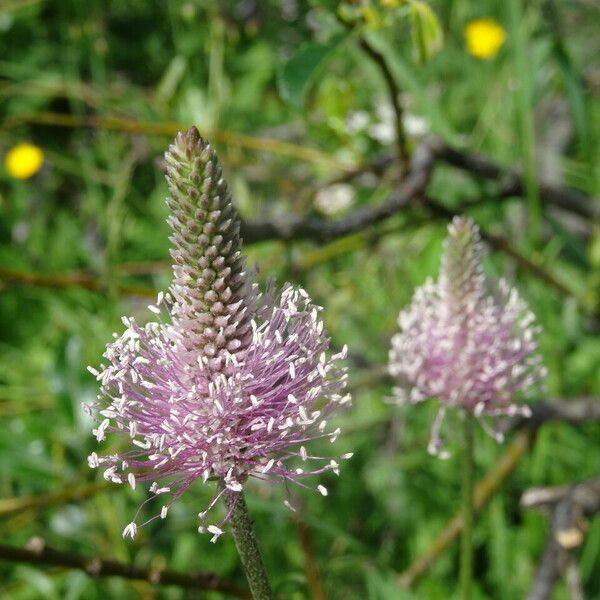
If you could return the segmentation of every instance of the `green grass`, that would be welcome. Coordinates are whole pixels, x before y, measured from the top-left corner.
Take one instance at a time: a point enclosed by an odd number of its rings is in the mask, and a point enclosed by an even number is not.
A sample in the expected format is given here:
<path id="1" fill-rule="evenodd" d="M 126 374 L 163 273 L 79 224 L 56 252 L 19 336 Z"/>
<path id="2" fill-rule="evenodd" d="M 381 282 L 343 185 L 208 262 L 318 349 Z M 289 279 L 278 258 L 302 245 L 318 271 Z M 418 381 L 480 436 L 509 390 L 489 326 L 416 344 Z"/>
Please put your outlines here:
<path id="1" fill-rule="evenodd" d="M 213 139 L 244 217 L 267 218 L 291 212 L 316 215 L 314 192 L 343 173 L 339 165 L 359 164 L 395 148 L 368 134 L 388 93 L 376 65 L 348 38 L 319 69 L 300 108 L 286 103 L 278 93 L 277 77 L 283 63 L 304 43 L 320 43 L 340 30 L 325 1 L 253 2 L 110 0 L 0 1 L 1 48 L 0 73 L 0 153 L 21 141 L 31 141 L 46 151 L 46 167 L 32 179 L 18 182 L 0 170 L 0 267 L 27 274 L 93 273 L 100 289 L 0 282 L 0 499 L 58 492 L 96 479 L 85 458 L 97 446 L 81 405 L 94 399 L 98 389 L 85 366 L 98 364 L 113 331 L 121 331 L 121 314 L 147 319 L 147 299 L 122 292 L 125 285 L 161 290 L 170 283 L 164 181 L 159 167 L 175 123 L 197 126 Z M 523 21 L 510 21 L 492 0 L 431 2 L 444 32 L 444 46 L 424 66 L 415 61 L 408 23 L 403 17 L 364 34 L 385 56 L 400 87 L 405 113 L 425 120 L 430 132 L 527 172 L 529 199 L 496 200 L 493 185 L 443 166 L 435 170 L 430 195 L 452 208 L 467 199 L 486 199 L 470 213 L 489 231 L 506 235 L 513 245 L 574 290 L 579 298 L 565 298 L 496 252 L 485 263 L 490 273 L 507 276 L 522 292 L 544 327 L 540 345 L 549 371 L 547 397 L 600 396 L 600 338 L 589 321 L 600 312 L 600 230 L 584 222 L 585 236 L 572 223 L 535 204 L 532 148 L 558 153 L 558 180 L 598 197 L 597 154 L 599 102 L 592 94 L 592 66 L 599 47 L 587 3 L 557 3 L 553 22 L 541 2 L 528 3 Z M 427 456 L 426 445 L 435 407 L 398 408 L 385 403 L 392 391 L 386 383 L 359 386 L 350 412 L 339 419 L 343 430 L 335 449 L 355 452 L 338 479 L 323 477 L 329 497 L 298 490 L 304 520 L 328 598 L 436 600 L 457 597 L 459 542 L 444 552 L 413 591 L 399 591 L 397 576 L 429 546 L 460 505 L 461 423 L 449 420 L 448 434 L 452 458 L 446 462 Z M 352 381 L 359 382 L 372 365 L 384 365 L 399 310 L 408 303 L 416 286 L 437 272 L 446 222 L 428 220 L 424 211 L 415 206 L 376 229 L 378 236 L 356 236 L 314 255 L 317 244 L 267 242 L 245 247 L 251 262 L 259 266 L 261 284 L 272 276 L 304 285 L 320 305 L 335 347 L 348 344 L 359 365 L 352 368 Z M 198 512 L 213 491 L 198 483 L 174 505 L 168 519 L 142 528 L 133 543 L 120 535 L 146 494 L 118 487 L 86 499 L 0 516 L 2 543 L 20 546 L 36 535 L 58 549 L 183 571 L 212 570 L 230 581 L 244 582 L 231 535 L 214 544 L 196 532 Z M 475 522 L 474 598 L 525 598 L 546 539 L 547 520 L 518 506 L 521 493 L 530 486 L 561 484 L 596 476 L 600 457 L 600 425 L 546 424 L 533 447 Z M 275 590 L 291 599 L 312 598 L 295 518 L 283 505 L 283 486 L 250 484 L 247 496 Z M 0 595 L 6 599 L 186 598 L 184 591 L 117 579 L 93 579 L 79 572 L 0 562 Z M 462 29 L 466 21 L 481 16 L 494 16 L 507 29 L 508 39 L 496 58 L 483 62 L 465 52 Z M 600 598 L 600 526 L 595 518 L 577 558 L 588 599 Z M 477 428 L 475 467 L 479 478 L 491 469 L 504 450 Z M 353 181 L 357 206 L 383 200 L 393 182 L 390 175 L 385 182 Z M 160 125 L 165 134 L 87 126 L 91 117 Z M 567 144 L 558 148 L 537 145 L 540 134 L 560 125 L 572 130 Z M 536 125 L 548 100 L 562 105 L 565 122 L 547 117 Z M 349 113 L 365 111 L 368 127 L 355 132 L 346 125 Z M 542 235 L 532 237 L 523 220 L 530 209 Z M 69 116 L 72 127 L 46 123 L 56 113 Z M 264 137 L 298 145 L 296 149 L 280 144 L 265 152 Z M 569 598 L 562 583 L 552 600 Z"/>

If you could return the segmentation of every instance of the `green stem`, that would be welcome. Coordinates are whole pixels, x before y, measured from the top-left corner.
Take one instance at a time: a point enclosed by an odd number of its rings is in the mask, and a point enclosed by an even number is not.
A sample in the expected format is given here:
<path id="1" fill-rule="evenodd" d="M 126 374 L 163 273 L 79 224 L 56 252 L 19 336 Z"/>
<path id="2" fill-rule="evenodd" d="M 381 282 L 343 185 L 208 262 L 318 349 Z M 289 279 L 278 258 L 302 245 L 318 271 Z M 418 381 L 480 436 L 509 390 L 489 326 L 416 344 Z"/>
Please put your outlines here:
<path id="1" fill-rule="evenodd" d="M 231 519 L 231 524 L 236 545 L 254 600 L 273 600 L 273 595 L 261 555 L 254 529 L 253 523 L 248 511 L 243 492 L 227 492 L 226 499 L 228 509 L 232 510 Z"/>
<path id="2" fill-rule="evenodd" d="M 465 412 L 464 435 L 465 442 L 463 472 L 463 528 L 461 554 L 461 567 L 460 578 L 461 600 L 469 600 L 471 596 L 471 587 L 473 575 L 473 544 L 472 540 L 473 532 L 473 515 L 474 511 L 473 502 L 474 460 L 473 424 L 474 418 L 471 412 Z"/>

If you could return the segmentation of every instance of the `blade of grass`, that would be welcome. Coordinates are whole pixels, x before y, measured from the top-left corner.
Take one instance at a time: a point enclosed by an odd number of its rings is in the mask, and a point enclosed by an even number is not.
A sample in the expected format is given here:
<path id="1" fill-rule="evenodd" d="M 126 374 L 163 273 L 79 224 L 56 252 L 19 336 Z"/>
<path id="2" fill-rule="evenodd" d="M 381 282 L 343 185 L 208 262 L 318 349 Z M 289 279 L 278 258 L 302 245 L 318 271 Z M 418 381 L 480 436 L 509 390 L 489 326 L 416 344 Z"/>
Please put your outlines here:
<path id="1" fill-rule="evenodd" d="M 524 175 L 526 194 L 528 202 L 530 242 L 533 247 L 539 241 L 541 234 L 541 202 L 537 182 L 535 166 L 535 144 L 532 113 L 532 73 L 529 67 L 530 59 L 528 55 L 526 21 L 523 16 L 521 0 L 508 0 L 507 4 L 510 42 L 512 49 L 512 57 L 518 85 L 516 92 L 516 112 L 521 153 L 524 169 Z"/>

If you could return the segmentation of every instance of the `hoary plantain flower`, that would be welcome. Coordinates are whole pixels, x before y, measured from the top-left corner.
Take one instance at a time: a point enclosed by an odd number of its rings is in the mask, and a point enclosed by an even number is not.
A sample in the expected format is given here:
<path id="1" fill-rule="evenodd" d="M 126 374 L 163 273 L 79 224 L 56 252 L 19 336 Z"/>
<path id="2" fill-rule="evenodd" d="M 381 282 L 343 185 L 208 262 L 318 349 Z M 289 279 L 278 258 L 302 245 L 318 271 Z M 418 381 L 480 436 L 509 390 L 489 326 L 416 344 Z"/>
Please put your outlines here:
<path id="1" fill-rule="evenodd" d="M 436 396 L 441 405 L 433 427 L 429 449 L 432 454 L 437 454 L 443 447 L 439 431 L 447 407 L 461 408 L 475 415 L 489 432 L 500 440 L 501 434 L 489 426 L 484 418 L 518 414 L 529 416 L 529 406 L 514 403 L 518 397 L 527 397 L 535 388 L 534 384 L 546 375 L 536 350 L 536 336 L 541 329 L 534 324 L 534 316 L 515 290 L 503 280 L 495 282 L 485 277 L 482 267 L 482 247 L 478 227 L 468 218 L 456 217 L 450 225 L 445 243 L 440 275 L 437 282 L 429 281 L 417 290 L 410 306 L 401 312 L 399 318 L 400 332 L 392 338 L 388 369 L 398 384 L 393 393 L 399 402 L 415 403 Z"/>
<path id="2" fill-rule="evenodd" d="M 205 510 L 200 513 L 202 532 L 206 514 L 225 492 L 234 497 L 250 476 L 260 479 L 276 477 L 298 483 L 303 477 L 329 471 L 338 472 L 338 462 L 310 455 L 305 445 L 316 438 L 336 439 L 340 430 L 328 431 L 328 418 L 334 410 L 350 401 L 343 392 L 346 380 L 345 368 L 339 364 L 346 350 L 330 357 L 319 311 L 304 290 L 286 284 L 278 294 L 271 285 L 263 296 L 259 293 L 253 272 L 247 271 L 241 252 L 240 221 L 214 152 L 194 128 L 178 135 L 165 156 L 167 173 L 174 281 L 167 294 L 159 294 L 157 304 L 149 307 L 158 320 L 141 326 L 132 318 L 122 318 L 126 329 L 104 352 L 107 363 L 99 371 L 90 368 L 102 385 L 96 406 L 100 421 L 93 433 L 100 442 L 108 431 L 129 437 L 129 450 L 102 457 L 93 452 L 89 459 L 90 467 L 104 466 L 104 478 L 117 483 L 128 482 L 133 489 L 138 482 L 150 482 L 150 501 L 164 493 L 170 498 L 154 518 L 165 517 L 170 506 L 196 480 L 217 482 L 215 494 Z M 215 540 L 223 531 L 213 523 L 207 527 Z M 135 536 L 137 515 L 123 533 Z M 234 510 L 229 498 L 227 520 Z M 317 489 L 326 496 L 326 488 L 318 484 Z"/>

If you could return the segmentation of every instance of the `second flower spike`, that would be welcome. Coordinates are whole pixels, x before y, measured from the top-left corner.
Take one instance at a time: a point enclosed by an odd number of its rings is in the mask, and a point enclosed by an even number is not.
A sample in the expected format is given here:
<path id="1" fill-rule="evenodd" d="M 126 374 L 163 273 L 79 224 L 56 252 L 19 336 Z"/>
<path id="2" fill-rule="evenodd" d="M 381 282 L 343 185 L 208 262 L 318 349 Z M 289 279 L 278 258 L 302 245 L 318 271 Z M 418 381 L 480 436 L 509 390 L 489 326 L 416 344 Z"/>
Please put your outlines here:
<path id="1" fill-rule="evenodd" d="M 448 236 L 445 242 L 440 275 L 437 282 L 429 281 L 416 291 L 410 306 L 399 314 L 399 323 L 401 331 L 393 337 L 388 370 L 397 383 L 394 394 L 398 401 L 416 402 L 433 397 L 439 398 L 441 406 L 433 428 L 429 451 L 436 455 L 443 447 L 440 435 L 440 426 L 446 408 L 459 408 L 475 414 L 492 434 L 499 438 L 500 434 L 488 427 L 483 417 L 518 414 L 529 415 L 529 407 L 516 402 L 536 389 L 534 385 L 546 375 L 537 351 L 536 336 L 540 328 L 534 324 L 534 316 L 516 291 L 503 280 L 497 282 L 485 277 L 482 266 L 482 247 L 478 227 L 468 218 L 456 217 L 448 229 Z"/>

